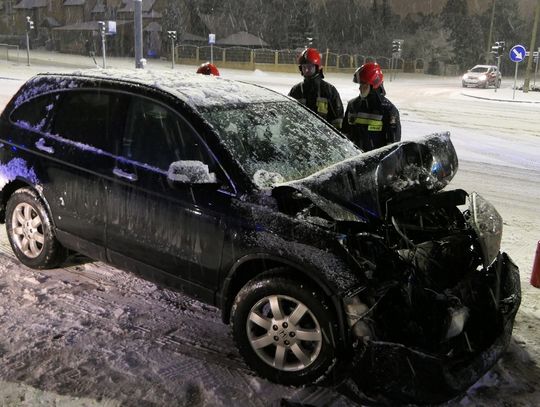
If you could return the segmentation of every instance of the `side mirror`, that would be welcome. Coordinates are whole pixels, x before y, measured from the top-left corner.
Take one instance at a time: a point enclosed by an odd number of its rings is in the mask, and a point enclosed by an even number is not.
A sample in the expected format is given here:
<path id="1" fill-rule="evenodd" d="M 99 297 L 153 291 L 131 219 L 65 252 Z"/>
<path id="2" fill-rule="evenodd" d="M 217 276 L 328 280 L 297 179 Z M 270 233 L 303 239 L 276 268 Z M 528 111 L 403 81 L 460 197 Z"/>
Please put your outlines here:
<path id="1" fill-rule="evenodd" d="M 170 164 L 167 176 L 169 180 L 175 183 L 184 184 L 215 185 L 218 185 L 215 173 L 211 173 L 207 165 L 200 161 L 187 160 L 185 161 L 177 161 Z"/>

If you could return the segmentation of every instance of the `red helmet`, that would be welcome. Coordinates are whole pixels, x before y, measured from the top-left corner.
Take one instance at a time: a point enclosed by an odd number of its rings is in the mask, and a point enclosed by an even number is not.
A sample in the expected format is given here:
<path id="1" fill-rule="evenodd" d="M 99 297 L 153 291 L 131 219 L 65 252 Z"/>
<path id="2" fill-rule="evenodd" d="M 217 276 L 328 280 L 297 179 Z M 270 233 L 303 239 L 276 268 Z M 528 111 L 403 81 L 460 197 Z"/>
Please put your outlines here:
<path id="1" fill-rule="evenodd" d="M 214 64 L 207 62 L 199 66 L 198 70 L 197 68 L 197 73 L 200 74 L 217 76 L 221 76 L 218 69 Z"/>
<path id="2" fill-rule="evenodd" d="M 353 83 L 366 83 L 371 85 L 373 89 L 377 89 L 383 83 L 384 77 L 382 71 L 378 63 L 372 62 L 363 64 L 360 68 L 358 68 L 355 72 L 353 76 Z"/>
<path id="3" fill-rule="evenodd" d="M 298 63 L 299 65 L 306 64 L 312 64 L 319 68 L 321 64 L 321 56 L 317 49 L 313 48 L 306 48 L 300 55 L 298 58 Z"/>

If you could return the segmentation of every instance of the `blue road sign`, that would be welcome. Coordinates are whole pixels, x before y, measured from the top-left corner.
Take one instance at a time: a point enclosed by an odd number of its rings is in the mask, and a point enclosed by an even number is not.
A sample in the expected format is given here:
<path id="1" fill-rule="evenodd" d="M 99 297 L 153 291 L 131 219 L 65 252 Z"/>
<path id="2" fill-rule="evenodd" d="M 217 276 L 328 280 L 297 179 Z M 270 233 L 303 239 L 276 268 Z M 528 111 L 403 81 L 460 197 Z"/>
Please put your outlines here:
<path id="1" fill-rule="evenodd" d="M 514 62 L 522 62 L 526 55 L 526 50 L 524 46 L 520 45 L 516 45 L 511 48 L 509 55 L 510 59 Z"/>

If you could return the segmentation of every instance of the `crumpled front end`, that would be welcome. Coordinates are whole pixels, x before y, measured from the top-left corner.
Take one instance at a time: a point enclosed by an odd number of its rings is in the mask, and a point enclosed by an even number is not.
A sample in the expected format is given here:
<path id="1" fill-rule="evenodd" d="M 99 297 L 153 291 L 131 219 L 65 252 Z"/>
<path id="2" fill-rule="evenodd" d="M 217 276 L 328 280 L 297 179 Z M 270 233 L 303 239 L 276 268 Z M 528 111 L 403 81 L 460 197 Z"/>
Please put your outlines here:
<path id="1" fill-rule="evenodd" d="M 375 337 L 364 337 L 362 343 L 358 345 L 350 377 L 364 393 L 379 401 L 398 400 L 402 402 L 427 403 L 442 403 L 464 392 L 495 364 L 507 347 L 511 338 L 514 320 L 520 303 L 520 281 L 517 267 L 506 254 L 501 254 L 496 262 L 484 273 L 479 274 L 475 280 L 471 282 L 474 291 L 479 297 L 476 305 L 470 305 L 473 309 L 460 334 L 448 340 L 439 342 L 437 347 L 425 337 L 418 341 L 424 345 L 409 342 L 405 344 L 388 340 L 379 340 Z M 441 323 L 451 329 L 452 323 L 441 318 Z M 419 330 L 416 335 L 423 336 L 427 333 Z M 493 293 L 499 293 L 499 298 L 491 298 Z"/>
<path id="2" fill-rule="evenodd" d="M 351 378 L 363 392 L 376 399 L 420 403 L 439 403 L 450 399 L 464 392 L 495 364 L 507 347 L 511 337 L 514 320 L 521 298 L 518 268 L 506 254 L 499 251 L 502 231 L 502 220 L 492 205 L 476 193 L 468 196 L 464 191 L 458 190 L 388 202 L 387 228 L 382 238 L 360 233 L 348 239 L 344 245 L 371 282 L 355 295 L 345 300 L 345 308 L 356 345 Z M 462 212 L 458 207 L 468 202 L 470 206 Z"/>

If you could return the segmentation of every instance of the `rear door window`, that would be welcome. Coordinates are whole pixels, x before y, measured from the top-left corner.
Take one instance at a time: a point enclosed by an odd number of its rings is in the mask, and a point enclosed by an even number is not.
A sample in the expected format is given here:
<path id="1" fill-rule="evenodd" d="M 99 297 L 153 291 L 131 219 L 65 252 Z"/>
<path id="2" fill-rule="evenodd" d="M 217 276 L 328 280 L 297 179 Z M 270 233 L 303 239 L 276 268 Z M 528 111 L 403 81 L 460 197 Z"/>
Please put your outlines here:
<path id="1" fill-rule="evenodd" d="M 32 99 L 25 102 L 19 106 L 12 112 L 10 117 L 11 121 L 22 127 L 30 128 L 38 131 L 44 128 L 52 110 L 54 101 L 58 98 L 58 95 L 47 94 Z"/>
<path id="2" fill-rule="evenodd" d="M 123 133 L 126 102 L 128 98 L 124 94 L 91 90 L 82 90 L 78 91 L 71 91 L 63 93 L 56 110 L 51 130 L 51 134 L 60 136 L 65 139 L 111 153 L 115 153 L 117 142 Z"/>

